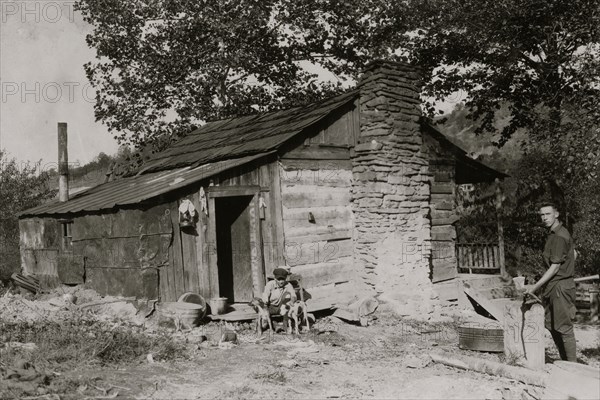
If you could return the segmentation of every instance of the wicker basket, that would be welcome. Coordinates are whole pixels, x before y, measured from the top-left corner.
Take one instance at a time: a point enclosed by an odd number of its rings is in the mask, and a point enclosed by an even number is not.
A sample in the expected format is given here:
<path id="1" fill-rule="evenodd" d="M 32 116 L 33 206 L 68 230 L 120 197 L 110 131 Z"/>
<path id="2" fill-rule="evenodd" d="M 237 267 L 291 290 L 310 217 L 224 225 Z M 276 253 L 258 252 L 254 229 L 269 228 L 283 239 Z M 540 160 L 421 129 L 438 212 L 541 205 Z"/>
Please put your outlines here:
<path id="1" fill-rule="evenodd" d="M 458 327 L 459 339 L 459 348 L 478 351 L 493 352 L 504 352 L 504 335 L 503 331 L 500 327 L 494 326 L 489 327 L 483 326 L 463 325 Z"/>

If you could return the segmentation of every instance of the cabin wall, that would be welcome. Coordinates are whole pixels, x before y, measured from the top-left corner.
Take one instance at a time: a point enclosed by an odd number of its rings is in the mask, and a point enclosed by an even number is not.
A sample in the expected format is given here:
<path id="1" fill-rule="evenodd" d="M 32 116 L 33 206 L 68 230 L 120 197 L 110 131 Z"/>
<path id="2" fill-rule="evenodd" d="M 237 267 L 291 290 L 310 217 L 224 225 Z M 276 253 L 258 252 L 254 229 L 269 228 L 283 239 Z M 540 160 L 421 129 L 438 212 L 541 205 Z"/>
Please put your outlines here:
<path id="1" fill-rule="evenodd" d="M 438 141 L 425 134 L 424 141 L 429 157 L 429 166 L 431 174 L 431 209 L 430 213 L 432 228 L 432 241 L 431 270 L 432 282 L 436 283 L 449 280 L 458 276 L 456 253 L 456 230 L 454 225 L 458 219 L 456 212 L 456 189 L 455 178 L 456 164 L 454 155 L 448 150 L 443 148 Z"/>
<path id="2" fill-rule="evenodd" d="M 159 294 L 159 271 L 169 271 L 169 251 L 172 239 L 173 225 L 172 227 L 170 204 L 163 204 L 146 209 L 125 209 L 110 213 L 81 216 L 73 219 L 73 253 L 83 258 L 85 267 L 85 285 L 103 295 L 126 296 L 134 296 L 141 299 L 157 299 Z"/>
<path id="3" fill-rule="evenodd" d="M 48 218 L 27 218 L 19 221 L 20 241 L 21 266 L 23 273 L 27 275 L 34 274 L 40 279 L 40 282 L 43 287 L 53 287 L 59 284 L 58 275 L 58 269 L 59 259 L 62 254 L 60 224 L 56 219 Z"/>
<path id="4" fill-rule="evenodd" d="M 343 111 L 314 128 L 305 138 L 292 143 L 281 156 L 279 167 L 283 227 L 285 242 L 285 265 L 290 267 L 291 272 L 302 277 L 303 285 L 311 296 L 310 307 L 316 309 L 347 302 L 360 293 L 356 286 L 360 279 L 354 264 L 352 196 L 352 168 L 350 147 L 353 147 L 358 133 L 358 110 L 355 104 L 350 104 Z"/>
<path id="5" fill-rule="evenodd" d="M 353 159 L 353 195 L 355 260 L 362 273 L 364 281 L 380 294 L 379 299 L 386 301 L 399 315 L 425 315 L 433 311 L 435 301 L 429 274 L 431 227 L 429 217 L 430 179 L 429 164 L 420 129 L 420 119 L 419 76 L 411 67 L 395 64 L 377 63 L 365 72 L 360 83 L 360 136 Z"/>

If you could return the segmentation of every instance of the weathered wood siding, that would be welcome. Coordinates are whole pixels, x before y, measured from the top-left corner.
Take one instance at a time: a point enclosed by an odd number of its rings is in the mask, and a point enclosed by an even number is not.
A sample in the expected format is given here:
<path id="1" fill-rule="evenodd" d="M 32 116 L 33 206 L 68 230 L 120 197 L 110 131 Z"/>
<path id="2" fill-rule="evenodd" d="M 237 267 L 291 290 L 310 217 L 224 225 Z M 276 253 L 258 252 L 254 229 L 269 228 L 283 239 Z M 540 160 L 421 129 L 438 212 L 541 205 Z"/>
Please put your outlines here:
<path id="1" fill-rule="evenodd" d="M 169 250 L 173 236 L 170 205 L 166 204 L 146 209 L 129 209 L 105 214 L 81 216 L 73 219 L 72 238 L 74 255 L 83 256 L 85 267 L 85 285 L 104 295 L 134 296 L 147 299 L 156 299 L 159 294 L 159 281 L 168 281 L 166 277 L 174 275 L 169 267 Z"/>
<path id="2" fill-rule="evenodd" d="M 282 154 L 279 167 L 283 228 L 285 243 L 285 264 L 291 267 L 291 272 L 302 276 L 303 284 L 312 297 L 309 304 L 313 309 L 326 308 L 339 300 L 352 298 L 352 285 L 357 278 L 353 261 L 353 217 L 351 205 L 352 171 L 349 148 L 354 145 L 357 128 L 356 123 L 355 106 L 351 105 L 340 114 L 334 116 L 315 129 L 314 133 L 302 142 L 296 142 Z"/>
<path id="3" fill-rule="evenodd" d="M 40 279 L 42 287 L 51 287 L 55 286 L 59 283 L 58 276 L 58 266 L 61 255 L 61 241 L 62 235 L 60 229 L 60 225 L 57 220 L 48 218 L 30 218 L 19 221 L 20 237 L 21 266 L 25 275 L 34 274 Z"/>
<path id="4" fill-rule="evenodd" d="M 456 230 L 454 225 L 457 220 L 455 193 L 456 188 L 455 179 L 455 173 L 456 169 L 454 156 L 447 150 L 441 147 L 439 143 L 428 135 L 424 134 L 425 144 L 429 153 L 429 169 L 431 176 L 431 204 L 430 208 L 431 226 L 431 252 L 432 282 L 436 283 L 454 278 L 458 276 L 456 253 Z"/>

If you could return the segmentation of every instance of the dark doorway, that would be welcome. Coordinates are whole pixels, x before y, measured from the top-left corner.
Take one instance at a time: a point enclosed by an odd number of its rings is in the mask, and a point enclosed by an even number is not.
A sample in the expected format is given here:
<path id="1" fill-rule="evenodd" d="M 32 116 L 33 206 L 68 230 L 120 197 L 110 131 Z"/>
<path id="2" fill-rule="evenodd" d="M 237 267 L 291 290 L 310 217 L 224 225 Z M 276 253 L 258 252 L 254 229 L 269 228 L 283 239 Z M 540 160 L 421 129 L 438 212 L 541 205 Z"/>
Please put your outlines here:
<path id="1" fill-rule="evenodd" d="M 215 197 L 215 215 L 217 250 L 217 260 L 219 283 L 219 295 L 228 298 L 229 303 L 250 301 L 253 296 L 253 290 L 251 257 L 251 220 L 249 211 L 252 204 L 253 196 Z"/>

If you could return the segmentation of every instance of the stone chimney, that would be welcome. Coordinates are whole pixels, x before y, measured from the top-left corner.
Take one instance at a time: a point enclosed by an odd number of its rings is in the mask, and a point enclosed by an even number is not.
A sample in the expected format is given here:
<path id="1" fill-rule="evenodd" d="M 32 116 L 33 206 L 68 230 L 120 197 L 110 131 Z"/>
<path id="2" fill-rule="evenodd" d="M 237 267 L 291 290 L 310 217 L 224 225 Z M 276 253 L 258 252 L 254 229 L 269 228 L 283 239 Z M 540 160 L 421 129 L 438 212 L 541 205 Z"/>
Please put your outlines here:
<path id="1" fill-rule="evenodd" d="M 67 129 L 67 123 L 59 122 L 58 125 L 58 162 L 59 184 L 59 201 L 64 202 L 68 201 L 69 197 L 68 168 L 68 152 Z"/>
<path id="2" fill-rule="evenodd" d="M 388 303 L 400 315 L 426 315 L 432 311 L 434 305 L 429 263 L 430 253 L 430 222 L 428 218 L 430 189 L 427 155 L 424 148 L 420 125 L 420 76 L 415 68 L 407 64 L 376 61 L 368 65 L 359 83 L 360 91 L 360 136 L 352 159 L 355 265 L 362 272 L 364 281 L 379 294 L 379 299 Z"/>

